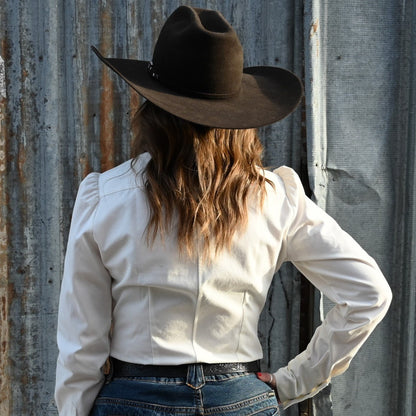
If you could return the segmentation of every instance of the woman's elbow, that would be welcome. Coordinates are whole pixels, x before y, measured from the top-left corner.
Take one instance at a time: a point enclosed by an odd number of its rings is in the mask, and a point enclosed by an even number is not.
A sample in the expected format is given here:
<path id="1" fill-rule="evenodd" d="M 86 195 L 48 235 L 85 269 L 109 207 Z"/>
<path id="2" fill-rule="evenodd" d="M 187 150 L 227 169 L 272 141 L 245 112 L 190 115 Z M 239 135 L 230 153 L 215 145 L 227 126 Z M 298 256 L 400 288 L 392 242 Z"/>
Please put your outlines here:
<path id="1" fill-rule="evenodd" d="M 385 280 L 383 276 L 383 281 L 373 287 L 373 295 L 371 296 L 372 300 L 371 304 L 370 309 L 372 309 L 374 313 L 374 317 L 376 321 L 381 321 L 386 314 L 391 304 L 393 295 L 390 287 L 386 280 Z"/>

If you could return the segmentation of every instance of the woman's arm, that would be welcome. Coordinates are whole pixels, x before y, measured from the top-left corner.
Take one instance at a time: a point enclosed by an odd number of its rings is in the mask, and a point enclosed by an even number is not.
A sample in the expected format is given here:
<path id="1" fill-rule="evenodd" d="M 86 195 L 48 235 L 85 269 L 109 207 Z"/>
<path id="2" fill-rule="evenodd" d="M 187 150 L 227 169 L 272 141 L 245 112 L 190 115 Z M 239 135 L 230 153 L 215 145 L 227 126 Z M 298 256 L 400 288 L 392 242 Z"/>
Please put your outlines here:
<path id="1" fill-rule="evenodd" d="M 283 179 L 293 215 L 287 230 L 285 245 L 287 257 L 309 281 L 336 304 L 328 313 L 322 323 L 316 330 L 306 349 L 274 374 L 280 399 L 284 408 L 314 395 L 328 384 L 331 378 L 344 372 L 359 349 L 386 313 L 393 297 L 390 288 L 376 263 L 332 218 L 305 196 L 300 180 L 293 170 L 284 167 L 274 171 Z"/>
<path id="2" fill-rule="evenodd" d="M 55 397 L 60 416 L 87 416 L 100 389 L 103 382 L 101 370 L 109 354 L 109 333 L 111 322 L 111 279 L 101 260 L 99 250 L 94 239 L 94 217 L 99 201 L 98 182 L 99 174 L 91 174 L 81 183 L 74 208 L 68 241 L 60 299 L 58 322 L 58 354 Z"/>

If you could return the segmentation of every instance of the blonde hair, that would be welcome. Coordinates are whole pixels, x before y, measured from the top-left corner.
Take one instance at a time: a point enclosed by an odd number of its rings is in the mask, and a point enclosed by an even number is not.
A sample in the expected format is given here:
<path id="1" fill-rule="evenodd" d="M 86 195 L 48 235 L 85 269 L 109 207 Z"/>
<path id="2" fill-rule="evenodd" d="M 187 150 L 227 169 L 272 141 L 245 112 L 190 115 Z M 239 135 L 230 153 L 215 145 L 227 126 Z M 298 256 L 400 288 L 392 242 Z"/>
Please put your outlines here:
<path id="1" fill-rule="evenodd" d="M 134 123 L 137 134 L 132 150 L 135 157 L 146 151 L 150 153 L 151 159 L 143 172 L 150 211 L 150 217 L 147 227 L 147 237 L 149 245 L 153 243 L 158 233 L 163 237 L 170 228 L 174 217 L 177 224 L 177 235 L 180 252 L 192 256 L 197 252 L 195 236 L 195 229 L 202 238 L 202 252 L 205 259 L 210 258 L 213 244 L 215 254 L 225 247 L 230 247 L 234 233 L 245 228 L 248 216 L 248 196 L 255 196 L 261 205 L 264 199 L 266 182 L 273 183 L 264 177 L 261 162 L 262 146 L 255 129 L 224 129 L 207 127 L 189 122 L 175 116 L 146 101 L 139 109 L 134 117 Z"/>

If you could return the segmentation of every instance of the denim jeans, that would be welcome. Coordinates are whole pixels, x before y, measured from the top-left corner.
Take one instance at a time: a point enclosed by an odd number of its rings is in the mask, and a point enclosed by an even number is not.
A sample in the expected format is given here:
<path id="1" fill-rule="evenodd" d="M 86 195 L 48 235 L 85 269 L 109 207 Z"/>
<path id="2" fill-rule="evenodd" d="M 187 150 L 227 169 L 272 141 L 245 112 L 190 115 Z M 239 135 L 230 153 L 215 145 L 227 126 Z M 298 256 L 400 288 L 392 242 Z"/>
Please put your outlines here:
<path id="1" fill-rule="evenodd" d="M 247 416 L 251 415 L 262 416 L 279 415 L 278 404 L 273 390 L 252 373 L 232 373 L 223 375 L 205 376 L 201 365 L 195 364 L 188 367 L 187 378 L 142 377 L 131 377 L 115 378 L 103 386 L 94 404 L 90 416 L 186 416 L 193 415 L 216 416 Z"/>

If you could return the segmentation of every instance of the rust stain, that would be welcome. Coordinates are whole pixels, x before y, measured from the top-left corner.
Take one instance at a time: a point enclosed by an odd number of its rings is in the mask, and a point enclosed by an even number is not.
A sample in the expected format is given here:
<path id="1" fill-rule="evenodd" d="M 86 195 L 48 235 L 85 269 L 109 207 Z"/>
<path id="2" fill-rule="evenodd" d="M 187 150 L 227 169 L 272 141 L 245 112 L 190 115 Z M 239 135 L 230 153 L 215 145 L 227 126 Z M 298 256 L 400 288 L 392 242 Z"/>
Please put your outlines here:
<path id="1" fill-rule="evenodd" d="M 1 41 L 1 54 L 4 60 L 7 61 L 9 58 L 10 60 L 10 46 L 5 36 Z"/>
<path id="2" fill-rule="evenodd" d="M 88 93 L 88 89 L 84 82 L 80 89 L 80 98 L 79 100 L 81 104 L 81 108 L 80 115 L 82 121 L 83 131 L 88 131 L 89 123 L 90 121 L 89 116 Z M 84 149 L 79 156 L 78 161 L 78 165 L 80 170 L 81 179 L 85 177 L 91 172 L 91 168 L 88 154 Z M 80 178 L 76 177 L 76 183 Z"/>
<path id="3" fill-rule="evenodd" d="M 115 149 L 114 142 L 114 134 L 115 130 L 114 121 L 114 113 L 113 109 L 114 99 L 114 87 L 110 72 L 107 68 L 103 68 L 102 74 L 101 85 L 100 110 L 100 139 L 101 161 L 101 170 L 105 171 L 115 166 L 114 157 Z M 105 7 L 101 14 L 101 27 L 103 28 L 101 46 L 101 50 L 108 54 L 111 54 L 111 46 L 112 42 L 111 37 L 111 13 L 108 7 Z"/>
<path id="4" fill-rule="evenodd" d="M 23 69 L 22 72 L 22 82 L 24 82 L 28 76 L 29 75 L 29 71 L 25 69 Z"/>
<path id="5" fill-rule="evenodd" d="M 114 93 L 113 88 L 113 83 L 110 77 L 109 71 L 105 68 L 102 74 L 102 85 L 100 101 L 100 138 L 101 160 L 101 169 L 104 171 L 114 167 L 114 129 L 113 97 Z"/>
<path id="6" fill-rule="evenodd" d="M 85 131 L 88 131 L 88 128 L 90 120 L 89 116 L 88 95 L 88 90 L 87 85 L 83 84 L 80 90 L 81 97 L 82 109 L 81 113 L 83 126 Z M 84 152 L 79 156 L 79 160 L 78 160 L 82 178 L 86 177 L 91 171 L 91 167 L 89 158 L 88 153 Z"/>
<path id="7" fill-rule="evenodd" d="M 26 172 L 25 167 L 27 158 L 26 151 L 24 144 L 21 142 L 19 143 L 18 158 L 18 171 L 20 180 L 20 184 L 22 185 L 26 183 Z"/>
<path id="8" fill-rule="evenodd" d="M 133 122 L 133 119 L 136 112 L 140 105 L 141 100 L 139 94 L 135 93 L 131 93 L 130 96 L 129 110 L 131 131 L 130 142 L 130 149 L 134 149 L 134 140 L 137 133 L 137 129 Z M 129 156 L 133 157 L 137 155 L 132 154 Z"/>
<path id="9" fill-rule="evenodd" d="M 319 26 L 319 19 L 318 19 L 311 25 L 310 38 L 311 38 L 317 33 Z"/>
<path id="10" fill-rule="evenodd" d="M 313 39 L 315 36 L 315 41 L 316 57 L 319 57 L 320 49 L 319 51 L 320 45 L 320 40 L 318 35 L 319 23 L 319 19 L 317 19 L 312 23 L 310 33 L 310 39 Z"/>
<path id="11" fill-rule="evenodd" d="M 91 171 L 91 168 L 88 156 L 88 155 L 84 153 L 80 156 L 79 160 L 79 164 L 81 168 L 82 176 L 83 178 L 87 176 Z"/>
<path id="12" fill-rule="evenodd" d="M 136 3 L 132 3 L 132 7 L 129 9 L 129 13 L 130 27 L 135 30 L 138 35 L 136 36 L 131 36 L 131 39 L 129 39 L 129 50 L 132 51 L 132 59 L 138 59 L 137 53 L 142 47 L 141 41 L 143 40 L 144 35 L 143 30 L 143 26 L 139 24 L 137 18 L 138 16 Z M 141 103 L 142 99 L 138 93 L 134 92 L 129 88 L 129 111 L 130 133 L 130 146 L 131 152 L 134 147 L 133 145 L 134 139 L 137 133 L 137 129 L 133 122 L 134 116 Z M 132 153 L 129 153 L 131 157 L 136 156 Z"/>

